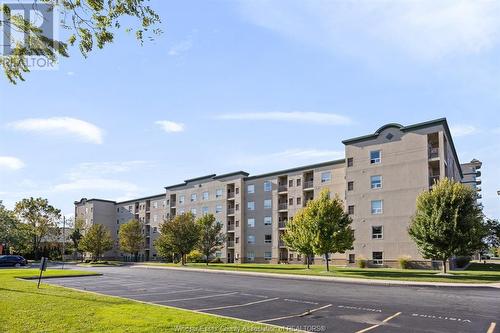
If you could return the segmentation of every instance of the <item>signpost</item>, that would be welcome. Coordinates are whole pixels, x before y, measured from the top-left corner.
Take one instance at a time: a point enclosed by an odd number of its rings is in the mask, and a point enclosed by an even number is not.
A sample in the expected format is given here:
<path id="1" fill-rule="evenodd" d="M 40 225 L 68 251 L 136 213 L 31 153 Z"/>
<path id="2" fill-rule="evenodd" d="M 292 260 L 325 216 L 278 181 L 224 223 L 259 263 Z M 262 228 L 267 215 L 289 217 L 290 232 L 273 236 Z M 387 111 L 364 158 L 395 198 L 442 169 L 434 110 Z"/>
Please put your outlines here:
<path id="1" fill-rule="evenodd" d="M 37 287 L 39 289 L 40 284 L 42 276 L 43 271 L 46 271 L 48 260 L 48 258 L 44 257 L 41 258 L 40 267 L 40 272 L 39 279 Z"/>

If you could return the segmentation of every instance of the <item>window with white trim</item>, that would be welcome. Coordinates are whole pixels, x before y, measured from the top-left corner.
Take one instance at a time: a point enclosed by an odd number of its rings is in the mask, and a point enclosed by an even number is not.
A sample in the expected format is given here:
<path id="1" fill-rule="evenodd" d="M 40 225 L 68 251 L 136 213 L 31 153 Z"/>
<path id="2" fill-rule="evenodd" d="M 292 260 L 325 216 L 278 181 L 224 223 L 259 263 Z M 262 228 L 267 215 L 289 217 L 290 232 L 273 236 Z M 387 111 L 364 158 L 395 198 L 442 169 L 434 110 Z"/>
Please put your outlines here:
<path id="1" fill-rule="evenodd" d="M 264 252 L 264 259 L 267 260 L 271 260 L 272 258 L 272 252 Z"/>
<path id="2" fill-rule="evenodd" d="M 197 199 L 197 195 L 198 194 L 194 193 L 192 194 L 191 195 L 191 202 L 195 202 Z"/>
<path id="3" fill-rule="evenodd" d="M 370 151 L 370 164 L 380 164 L 381 162 L 381 152 L 380 150 Z"/>
<path id="4" fill-rule="evenodd" d="M 272 189 L 272 185 L 271 181 L 264 181 L 263 186 L 264 184 L 264 191 L 266 192 L 270 192 Z"/>
<path id="5" fill-rule="evenodd" d="M 266 234 L 264 239 L 264 243 L 272 243 L 272 235 L 270 234 Z"/>
<path id="6" fill-rule="evenodd" d="M 383 201 L 381 200 L 372 200 L 371 203 L 371 214 L 375 215 L 382 214 L 383 212 Z"/>
<path id="7" fill-rule="evenodd" d="M 264 217 L 264 225 L 272 225 L 272 218 L 271 216 L 268 216 Z"/>
<path id="8" fill-rule="evenodd" d="M 253 218 L 249 218 L 247 221 L 247 226 L 251 228 L 255 227 L 255 219 Z"/>
<path id="9" fill-rule="evenodd" d="M 253 251 L 249 251 L 248 253 L 247 251 L 247 261 L 254 261 L 255 259 L 255 253 Z"/>
<path id="10" fill-rule="evenodd" d="M 247 238 L 247 243 L 250 244 L 255 244 L 255 235 L 248 235 Z"/>
<path id="11" fill-rule="evenodd" d="M 372 239 L 382 239 L 383 237 L 383 226 L 372 226 Z"/>
<path id="12" fill-rule="evenodd" d="M 247 203 L 247 208 L 250 212 L 251 211 L 255 210 L 255 202 L 251 201 Z"/>
<path id="13" fill-rule="evenodd" d="M 216 205 L 215 210 L 216 213 L 221 213 L 222 211 L 222 205 L 218 204 L 220 205 Z"/>
<path id="14" fill-rule="evenodd" d="M 248 185 L 247 188 L 247 193 L 251 194 L 255 193 L 255 185 L 251 184 L 252 185 Z"/>
<path id="15" fill-rule="evenodd" d="M 223 197 L 223 189 L 216 189 L 216 199 L 219 199 Z"/>
<path id="16" fill-rule="evenodd" d="M 375 265 L 383 265 L 383 252 L 372 252 L 372 263 Z"/>
<path id="17" fill-rule="evenodd" d="M 326 183 L 331 181 L 331 171 L 326 171 L 321 173 L 321 183 Z"/>
<path id="18" fill-rule="evenodd" d="M 269 209 L 272 208 L 272 201 L 271 199 L 268 199 L 264 200 L 264 207 L 265 209 Z"/>
<path id="19" fill-rule="evenodd" d="M 202 200 L 208 200 L 209 198 L 209 193 L 210 192 L 207 191 L 203 192 L 202 196 Z"/>
<path id="20" fill-rule="evenodd" d="M 377 189 L 382 188 L 382 176 L 378 175 L 373 175 L 375 176 L 371 176 L 371 189 Z"/>

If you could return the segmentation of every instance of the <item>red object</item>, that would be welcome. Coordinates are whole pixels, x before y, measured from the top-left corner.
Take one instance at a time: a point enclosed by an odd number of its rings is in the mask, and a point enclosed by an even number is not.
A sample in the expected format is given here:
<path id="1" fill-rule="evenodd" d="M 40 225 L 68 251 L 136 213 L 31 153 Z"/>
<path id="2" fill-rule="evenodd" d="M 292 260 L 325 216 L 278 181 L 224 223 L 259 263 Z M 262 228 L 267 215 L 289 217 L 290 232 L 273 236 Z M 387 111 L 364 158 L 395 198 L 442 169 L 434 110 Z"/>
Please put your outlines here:
<path id="1" fill-rule="evenodd" d="M 0 254 L 3 254 L 3 250 L 4 246 L 3 244 L 0 244 Z"/>

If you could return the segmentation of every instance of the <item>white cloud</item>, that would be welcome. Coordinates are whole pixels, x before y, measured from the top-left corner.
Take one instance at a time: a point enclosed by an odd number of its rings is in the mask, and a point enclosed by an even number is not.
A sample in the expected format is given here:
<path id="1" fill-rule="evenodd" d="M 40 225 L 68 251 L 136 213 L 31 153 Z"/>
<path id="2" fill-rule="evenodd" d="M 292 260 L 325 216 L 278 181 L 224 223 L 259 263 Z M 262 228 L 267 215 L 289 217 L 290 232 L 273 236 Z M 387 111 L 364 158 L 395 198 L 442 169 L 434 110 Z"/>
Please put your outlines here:
<path id="1" fill-rule="evenodd" d="M 498 134 L 500 134 L 500 127 L 493 129 L 493 133 Z"/>
<path id="2" fill-rule="evenodd" d="M 345 116 L 332 113 L 306 112 L 300 112 L 260 112 L 238 113 L 227 113 L 216 116 L 217 119 L 234 120 L 260 120 L 283 121 L 293 122 L 308 123 L 331 125 L 343 125 L 351 123 L 351 119 Z"/>
<path id="3" fill-rule="evenodd" d="M 254 0 L 240 2 L 243 15 L 256 25 L 272 30 L 291 39 L 297 40 L 329 49 L 336 53 L 342 52 L 346 54 L 371 59 L 381 52 L 391 55 L 395 52 L 401 52 L 410 57 L 423 60 L 432 61 L 450 56 L 477 54 L 491 49 L 500 42 L 500 2 L 491 1 L 443 0 L 398 1 L 332 1 L 328 0 L 306 1 L 299 0 L 277 1 Z"/>
<path id="4" fill-rule="evenodd" d="M 171 46 L 168 52 L 169 57 L 170 56 L 177 56 L 188 51 L 192 48 L 193 44 L 192 40 L 191 39 L 187 39 Z"/>
<path id="5" fill-rule="evenodd" d="M 69 179 L 76 179 L 94 177 L 98 177 L 111 174 L 127 172 L 135 170 L 139 168 L 145 168 L 149 167 L 154 164 L 150 161 L 138 160 L 132 161 L 104 162 L 89 162 L 81 163 L 72 168 L 67 175 Z"/>
<path id="6" fill-rule="evenodd" d="M 97 144 L 101 144 L 103 141 L 103 132 L 100 128 L 93 124 L 79 119 L 68 117 L 55 117 L 51 118 L 33 118 L 17 121 L 9 124 L 8 126 L 17 130 L 37 132 L 52 134 L 52 135 L 67 134 L 74 135 L 86 142 Z"/>
<path id="7" fill-rule="evenodd" d="M 79 179 L 72 181 L 55 185 L 52 190 L 55 192 L 80 191 L 110 191 L 131 192 L 135 193 L 139 190 L 138 186 L 130 182 L 113 179 L 99 178 L 90 178 L 88 179 Z"/>
<path id="8" fill-rule="evenodd" d="M 456 137 L 460 137 L 469 135 L 473 134 L 477 132 L 477 128 L 475 126 L 469 125 L 454 125 L 450 127 L 450 129 L 452 136 Z"/>
<path id="9" fill-rule="evenodd" d="M 24 167 L 25 165 L 23 161 L 15 157 L 9 156 L 0 156 L 0 170 L 18 170 Z"/>
<path id="10" fill-rule="evenodd" d="M 161 121 L 156 121 L 155 124 L 159 125 L 165 132 L 169 133 L 173 133 L 182 132 L 186 129 L 184 124 L 171 121 L 163 120 L 159 120 Z"/>

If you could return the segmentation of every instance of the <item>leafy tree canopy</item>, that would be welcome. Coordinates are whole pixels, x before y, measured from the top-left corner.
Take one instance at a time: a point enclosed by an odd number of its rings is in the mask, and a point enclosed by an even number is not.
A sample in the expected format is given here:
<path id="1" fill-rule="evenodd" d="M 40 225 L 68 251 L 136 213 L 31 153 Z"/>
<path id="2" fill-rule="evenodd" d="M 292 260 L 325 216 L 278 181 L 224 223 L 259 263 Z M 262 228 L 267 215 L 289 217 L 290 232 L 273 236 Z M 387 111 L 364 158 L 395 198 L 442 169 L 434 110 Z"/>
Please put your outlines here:
<path id="1" fill-rule="evenodd" d="M 296 213 L 293 218 L 287 222 L 286 228 L 283 239 L 287 247 L 305 255 L 308 269 L 310 264 L 310 259 L 314 254 L 314 250 L 313 243 L 315 239 L 316 232 L 315 227 L 315 221 L 309 210 L 303 208 Z"/>
<path id="2" fill-rule="evenodd" d="M 81 240 L 79 246 L 82 251 L 90 253 L 93 261 L 97 261 L 107 251 L 111 250 L 113 247 L 113 241 L 110 232 L 106 227 L 101 224 L 94 224 L 87 230 L 84 236 Z"/>
<path id="3" fill-rule="evenodd" d="M 144 247 L 145 238 L 143 234 L 143 227 L 139 221 L 134 219 L 120 226 L 119 233 L 119 240 L 120 248 L 122 251 L 130 253 L 134 255 L 136 262 L 137 260 L 138 254 Z"/>
<path id="4" fill-rule="evenodd" d="M 200 232 L 200 237 L 198 245 L 199 250 L 205 255 L 207 266 L 209 261 L 209 257 L 222 247 L 224 243 L 226 238 L 222 231 L 223 225 L 216 222 L 216 217 L 212 214 L 207 214 L 198 219 L 197 222 Z"/>

